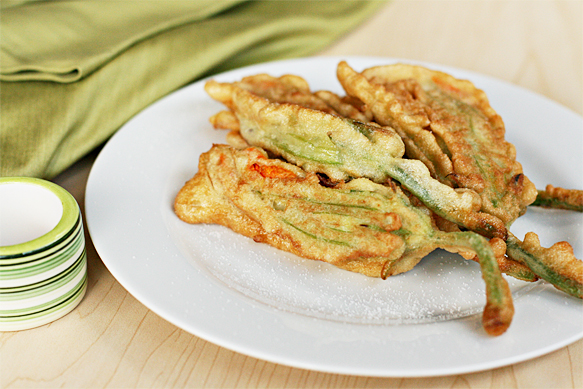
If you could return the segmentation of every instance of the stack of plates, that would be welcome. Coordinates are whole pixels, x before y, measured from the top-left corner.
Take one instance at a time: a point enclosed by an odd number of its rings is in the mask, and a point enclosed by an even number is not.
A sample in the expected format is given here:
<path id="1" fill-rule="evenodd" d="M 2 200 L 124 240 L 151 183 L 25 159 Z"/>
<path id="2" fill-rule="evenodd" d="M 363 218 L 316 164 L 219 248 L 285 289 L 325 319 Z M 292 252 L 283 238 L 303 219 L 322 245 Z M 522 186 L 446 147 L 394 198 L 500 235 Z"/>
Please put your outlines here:
<path id="1" fill-rule="evenodd" d="M 72 195 L 58 185 L 40 179 L 19 177 L 21 178 L 0 178 L 0 331 L 13 331 L 31 328 L 46 324 L 63 316 L 75 308 L 84 296 L 87 284 L 87 271 L 84 235 L 81 214 L 77 203 Z"/>

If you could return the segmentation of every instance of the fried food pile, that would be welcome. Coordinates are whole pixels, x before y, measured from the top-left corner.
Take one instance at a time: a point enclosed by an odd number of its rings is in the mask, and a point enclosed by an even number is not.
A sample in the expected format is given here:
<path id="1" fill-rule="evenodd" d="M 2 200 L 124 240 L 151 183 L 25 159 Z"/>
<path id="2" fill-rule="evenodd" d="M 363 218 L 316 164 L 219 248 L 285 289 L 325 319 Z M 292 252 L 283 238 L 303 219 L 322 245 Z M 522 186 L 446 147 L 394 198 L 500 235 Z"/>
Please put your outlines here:
<path id="1" fill-rule="evenodd" d="M 347 95 L 340 96 L 328 91 L 312 92 L 304 79 L 294 75 L 277 77 L 261 74 L 230 83 L 206 82 L 205 89 L 210 96 L 228 107 L 209 118 L 215 128 L 231 130 L 227 136 L 227 145 L 215 145 L 200 157 L 198 172 L 178 193 L 174 206 L 176 214 L 185 222 L 221 224 L 241 234 L 305 258 L 324 261 L 347 270 L 384 278 L 408 271 L 433 250 L 441 248 L 478 262 L 486 285 L 486 302 L 482 322 L 487 334 L 500 335 L 510 326 L 514 311 L 511 292 L 502 273 L 526 281 L 544 279 L 568 294 L 583 299 L 583 262 L 574 256 L 572 247 L 565 241 L 543 249 L 536 234 L 531 232 L 521 241 L 509 231 L 509 226 L 533 204 L 581 211 L 583 204 L 582 192 L 549 186 L 543 191 L 538 191 L 525 175 L 516 159 L 514 146 L 506 141 L 503 121 L 490 106 L 485 94 L 468 81 L 422 67 L 402 64 L 374 67 L 359 73 L 342 61 L 337 67 L 337 76 Z"/>

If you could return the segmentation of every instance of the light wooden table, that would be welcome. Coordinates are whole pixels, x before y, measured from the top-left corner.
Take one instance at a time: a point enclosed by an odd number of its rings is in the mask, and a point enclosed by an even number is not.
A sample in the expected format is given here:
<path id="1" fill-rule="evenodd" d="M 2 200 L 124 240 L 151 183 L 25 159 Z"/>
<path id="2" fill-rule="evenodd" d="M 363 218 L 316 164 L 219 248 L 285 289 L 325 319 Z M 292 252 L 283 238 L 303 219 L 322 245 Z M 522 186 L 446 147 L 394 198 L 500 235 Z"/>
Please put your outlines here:
<path id="1" fill-rule="evenodd" d="M 180 387 L 213 388 L 249 387 L 286 388 L 358 388 L 362 387 L 405 388 L 583 388 L 583 340 L 539 358 L 494 370 L 463 375 L 417 379 L 355 377 L 321 373 L 287 367 L 259 360 L 224 349 L 190 334 L 158 317 L 125 291 L 103 265 L 88 238 L 89 285 L 86 297 L 72 313 L 49 325 L 26 331 L 0 334 L 0 388 L 43 387 L 91 388 L 96 387 Z M 412 1 L 396 0 L 388 4 L 364 25 L 349 34 L 320 54 L 325 55 L 368 55 L 407 58 L 443 64 L 480 72 L 517 84 L 544 95 L 579 113 L 583 113 L 582 59 L 583 35 L 583 1 Z M 95 152 L 54 180 L 70 191 L 82 206 L 88 172 L 95 157 Z"/>

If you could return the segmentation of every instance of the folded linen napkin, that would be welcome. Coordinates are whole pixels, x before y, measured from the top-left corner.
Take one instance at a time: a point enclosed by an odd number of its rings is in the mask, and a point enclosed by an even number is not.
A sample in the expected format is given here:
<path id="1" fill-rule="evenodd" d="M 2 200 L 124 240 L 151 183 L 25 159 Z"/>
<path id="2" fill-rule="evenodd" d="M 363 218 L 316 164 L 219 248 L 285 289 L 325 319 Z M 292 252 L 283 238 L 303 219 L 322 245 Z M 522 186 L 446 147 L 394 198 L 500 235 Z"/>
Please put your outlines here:
<path id="1" fill-rule="evenodd" d="M 25 0 L 5 1 L 1 3 L 0 80 L 0 175 L 52 178 L 107 139 L 131 117 L 161 97 L 204 76 L 254 63 L 313 54 L 362 22 L 385 2 L 341 0 L 319 1 L 247 1 L 243 0 L 151 1 L 60 1 L 46 2 Z"/>

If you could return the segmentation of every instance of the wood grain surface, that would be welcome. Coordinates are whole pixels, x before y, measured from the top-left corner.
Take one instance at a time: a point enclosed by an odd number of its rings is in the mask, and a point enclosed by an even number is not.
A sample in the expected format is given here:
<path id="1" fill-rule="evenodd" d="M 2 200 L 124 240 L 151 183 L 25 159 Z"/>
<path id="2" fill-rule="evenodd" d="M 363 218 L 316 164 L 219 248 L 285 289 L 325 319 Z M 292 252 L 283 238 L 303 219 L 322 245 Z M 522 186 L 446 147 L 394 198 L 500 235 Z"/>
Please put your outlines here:
<path id="1" fill-rule="evenodd" d="M 72 313 L 50 324 L 32 330 L 0 333 L 0 388 L 100 388 L 167 388 L 171 387 L 214 388 L 561 388 L 583 388 L 583 340 L 546 355 L 521 363 L 489 371 L 453 376 L 414 379 L 357 377 L 308 371 L 270 363 L 224 349 L 190 334 L 161 319 L 125 291 L 104 266 L 87 236 L 89 287 L 84 300 Z M 581 115 L 583 111 L 583 1 L 416 1 L 394 0 L 386 5 L 366 23 L 324 51 L 320 55 L 368 55 L 414 59 L 463 68 L 499 78 L 547 96 Z M 94 152 L 54 180 L 70 191 L 83 206 L 88 173 L 97 152 Z"/>

